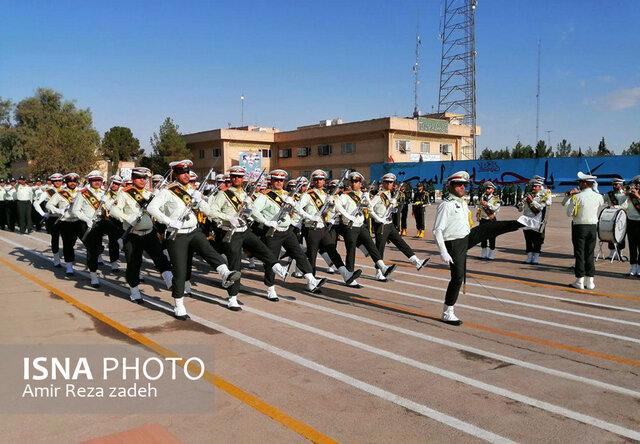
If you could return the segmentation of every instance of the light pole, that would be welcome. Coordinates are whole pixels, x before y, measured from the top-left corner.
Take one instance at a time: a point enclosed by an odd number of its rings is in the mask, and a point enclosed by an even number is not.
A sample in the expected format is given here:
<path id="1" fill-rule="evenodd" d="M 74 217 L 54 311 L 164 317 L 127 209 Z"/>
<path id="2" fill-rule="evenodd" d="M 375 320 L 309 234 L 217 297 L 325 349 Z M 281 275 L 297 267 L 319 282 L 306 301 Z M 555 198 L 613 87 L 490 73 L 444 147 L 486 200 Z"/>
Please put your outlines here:
<path id="1" fill-rule="evenodd" d="M 546 130 L 546 131 L 548 134 L 548 142 L 547 144 L 549 148 L 551 147 L 550 140 L 550 133 L 554 130 Z"/>
<path id="2" fill-rule="evenodd" d="M 245 98 L 244 93 L 242 93 L 241 98 L 241 127 L 245 126 L 244 125 L 244 102 Z"/>

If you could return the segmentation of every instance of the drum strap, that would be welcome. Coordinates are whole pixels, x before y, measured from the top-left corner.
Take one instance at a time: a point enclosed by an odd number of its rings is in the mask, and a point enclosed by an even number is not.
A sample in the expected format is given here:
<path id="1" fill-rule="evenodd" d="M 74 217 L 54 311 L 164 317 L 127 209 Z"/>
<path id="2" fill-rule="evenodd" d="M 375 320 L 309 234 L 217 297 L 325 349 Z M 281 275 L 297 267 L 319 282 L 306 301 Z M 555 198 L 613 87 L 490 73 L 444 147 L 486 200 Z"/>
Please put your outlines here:
<path id="1" fill-rule="evenodd" d="M 612 190 L 607 193 L 611 204 L 612 206 L 616 206 L 619 205 L 619 202 L 616 196 L 616 195 L 615 191 Z"/>

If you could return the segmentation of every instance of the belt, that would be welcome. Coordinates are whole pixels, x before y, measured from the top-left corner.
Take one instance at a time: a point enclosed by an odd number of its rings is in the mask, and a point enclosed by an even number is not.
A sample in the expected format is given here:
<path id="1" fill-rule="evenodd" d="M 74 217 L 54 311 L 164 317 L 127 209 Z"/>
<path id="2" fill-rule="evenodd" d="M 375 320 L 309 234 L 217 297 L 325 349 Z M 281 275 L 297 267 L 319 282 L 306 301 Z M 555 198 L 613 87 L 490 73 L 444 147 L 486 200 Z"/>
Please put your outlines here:
<path id="1" fill-rule="evenodd" d="M 131 233 L 140 236 L 144 236 L 152 232 L 153 230 L 153 228 L 146 230 L 132 230 Z"/>
<path id="2" fill-rule="evenodd" d="M 187 228 L 183 228 L 178 230 L 178 234 L 187 234 L 193 232 L 199 226 L 195 225 L 197 226 Z"/>

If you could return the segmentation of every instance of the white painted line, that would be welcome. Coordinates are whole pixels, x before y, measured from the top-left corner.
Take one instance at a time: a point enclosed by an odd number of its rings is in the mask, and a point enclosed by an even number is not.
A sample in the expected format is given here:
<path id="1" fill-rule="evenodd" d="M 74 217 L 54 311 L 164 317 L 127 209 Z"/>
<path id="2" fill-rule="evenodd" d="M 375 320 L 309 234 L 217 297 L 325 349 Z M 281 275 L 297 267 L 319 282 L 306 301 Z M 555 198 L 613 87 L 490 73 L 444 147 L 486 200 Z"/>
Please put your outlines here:
<path id="1" fill-rule="evenodd" d="M 522 320 L 529 322 L 535 323 L 587 333 L 640 344 L 640 339 L 590 329 L 538 319 L 488 309 L 457 303 L 455 307 L 462 307 L 499 316 Z M 399 296 L 434 302 L 442 304 L 442 299 L 436 299 L 405 292 L 405 291 L 400 292 L 396 290 L 390 290 L 380 287 L 376 287 L 360 284 L 364 288 L 369 288 Z M 328 281 L 336 284 L 340 284 L 340 282 L 329 278 Z M 437 287 L 433 287 L 422 285 L 423 288 L 429 288 L 438 289 Z"/>
<path id="2" fill-rule="evenodd" d="M 548 299 L 568 302 L 586 305 L 587 306 L 594 306 L 631 312 L 640 313 L 640 309 L 636 309 L 630 308 L 585 301 L 583 300 L 560 297 L 525 291 L 494 286 L 477 283 L 467 282 L 467 286 L 476 287 L 501 291 Z M 393 275 L 401 274 L 415 277 L 448 282 L 449 278 L 442 278 L 425 274 L 412 273 L 399 270 L 395 270 Z M 375 267 L 357 263 L 356 266 L 363 268 L 375 269 Z M 511 300 L 500 298 L 504 303 Z M 392 278 L 392 282 L 406 282 L 404 281 L 398 281 Z M 471 295 L 471 293 L 467 293 L 467 295 Z"/>
<path id="3" fill-rule="evenodd" d="M 259 348 L 285 359 L 356 388 L 360 390 L 418 413 L 475 437 L 494 443 L 515 443 L 506 438 L 430 408 L 424 405 L 400 396 L 347 375 L 343 373 L 269 344 L 190 313 L 191 320 L 202 325 L 212 328 L 241 341 Z M 22 249 L 45 260 L 52 261 L 48 257 L 27 247 L 0 236 L 0 240 Z M 172 314 L 174 309 L 168 304 L 144 296 L 145 302 L 165 310 Z M 125 293 L 129 293 L 122 287 L 107 281 L 101 281 L 104 285 Z M 87 276 L 87 272 L 77 271 L 81 275 Z"/>

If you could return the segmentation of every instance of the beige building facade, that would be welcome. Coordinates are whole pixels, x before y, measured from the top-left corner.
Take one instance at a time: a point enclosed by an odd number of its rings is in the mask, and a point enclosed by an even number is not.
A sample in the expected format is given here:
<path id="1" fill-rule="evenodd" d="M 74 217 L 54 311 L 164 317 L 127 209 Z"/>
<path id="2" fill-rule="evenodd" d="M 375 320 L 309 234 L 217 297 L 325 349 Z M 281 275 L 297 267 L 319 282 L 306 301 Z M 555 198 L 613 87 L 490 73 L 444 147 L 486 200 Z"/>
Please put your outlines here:
<path id="1" fill-rule="evenodd" d="M 354 169 L 360 172 L 369 180 L 369 165 L 388 161 L 401 162 L 431 161 L 469 159 L 470 150 L 468 146 L 471 130 L 470 126 L 456 124 L 459 116 L 447 113 L 421 117 L 417 119 L 410 118 L 388 117 L 348 123 L 344 123 L 339 119 L 321 122 L 315 125 L 303 126 L 291 131 L 280 131 L 276 128 L 249 127 L 212 130 L 184 135 L 187 145 L 191 151 L 196 173 L 203 176 L 217 160 L 215 171 L 224 171 L 240 162 L 239 157 L 242 152 L 260 152 L 262 156 L 262 167 L 268 170 L 279 168 L 287 170 L 291 177 L 308 176 L 315 169 L 327 170 L 331 177 L 339 177 L 341 171 L 346 168 Z M 480 135 L 480 128 L 476 128 L 476 134 Z"/>

